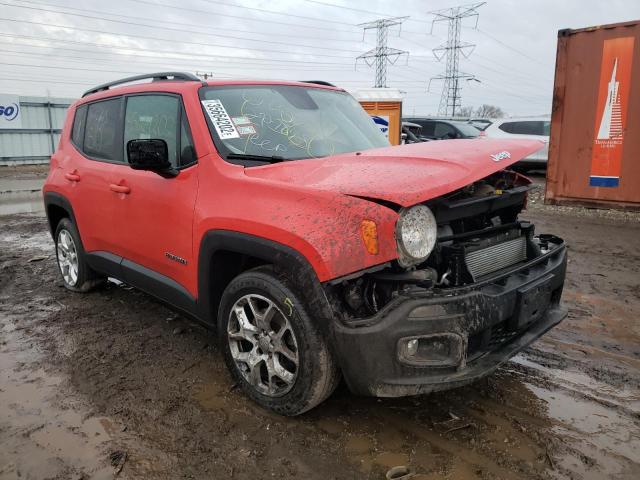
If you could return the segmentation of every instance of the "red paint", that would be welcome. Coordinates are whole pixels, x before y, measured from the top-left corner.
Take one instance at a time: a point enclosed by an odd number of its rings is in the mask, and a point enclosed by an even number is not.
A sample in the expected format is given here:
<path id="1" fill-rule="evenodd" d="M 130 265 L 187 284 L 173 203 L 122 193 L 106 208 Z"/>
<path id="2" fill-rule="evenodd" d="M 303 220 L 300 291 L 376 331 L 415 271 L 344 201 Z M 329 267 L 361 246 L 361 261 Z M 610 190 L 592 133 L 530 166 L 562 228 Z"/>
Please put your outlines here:
<path id="1" fill-rule="evenodd" d="M 382 199 L 404 206 L 409 206 L 450 192 L 504 168 L 540 148 L 537 141 L 466 140 L 444 141 L 385 148 L 312 160 L 303 160 L 247 169 L 226 162 L 219 156 L 211 139 L 197 94 L 200 84 L 195 82 L 159 82 L 119 88 L 98 93 L 79 101 L 70 108 L 58 149 L 54 155 L 44 191 L 60 193 L 71 201 L 85 249 L 89 251 L 108 251 L 168 276 L 197 296 L 197 267 L 200 241 L 207 231 L 217 229 L 248 233 L 286 245 L 301 253 L 314 268 L 321 282 L 352 273 L 396 258 L 395 223 L 399 215 L 393 210 L 353 195 Z M 131 170 L 126 164 L 112 164 L 90 160 L 78 152 L 69 139 L 73 114 L 78 105 L 101 98 L 140 91 L 181 93 L 198 155 L 198 163 L 181 171 L 177 178 L 165 179 L 152 172 Z M 368 253 L 361 233 L 362 220 L 373 220 L 377 226 L 378 254 Z M 490 156 L 508 151 L 511 158 L 496 161 Z M 166 252 L 186 260 L 186 265 L 167 258 Z M 79 182 L 68 179 L 69 174 L 80 177 Z M 224 81 L 210 84 L 247 83 Z"/>

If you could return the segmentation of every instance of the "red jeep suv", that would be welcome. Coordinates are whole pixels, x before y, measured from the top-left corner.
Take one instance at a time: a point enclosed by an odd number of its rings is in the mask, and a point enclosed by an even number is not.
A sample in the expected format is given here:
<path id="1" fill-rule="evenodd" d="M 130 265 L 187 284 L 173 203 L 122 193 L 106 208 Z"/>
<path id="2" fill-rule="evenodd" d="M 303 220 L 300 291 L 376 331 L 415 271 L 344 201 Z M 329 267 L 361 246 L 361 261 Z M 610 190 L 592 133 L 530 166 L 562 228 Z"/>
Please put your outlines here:
<path id="1" fill-rule="evenodd" d="M 170 72 L 128 78 L 93 88 L 71 106 L 43 191 L 46 210 L 64 286 L 82 293 L 112 277 L 139 288 L 217 330 L 222 353 L 235 381 L 257 403 L 283 415 L 298 415 L 328 398 L 342 377 L 354 393 L 386 397 L 419 394 L 460 386 L 484 377 L 567 316 L 560 302 L 566 267 L 566 248 L 561 238 L 535 233 L 533 224 L 517 219 L 526 202 L 530 180 L 505 168 L 541 147 L 538 141 L 476 139 L 421 143 L 392 147 L 358 103 L 343 90 L 322 82 L 202 81 L 190 74 Z"/>

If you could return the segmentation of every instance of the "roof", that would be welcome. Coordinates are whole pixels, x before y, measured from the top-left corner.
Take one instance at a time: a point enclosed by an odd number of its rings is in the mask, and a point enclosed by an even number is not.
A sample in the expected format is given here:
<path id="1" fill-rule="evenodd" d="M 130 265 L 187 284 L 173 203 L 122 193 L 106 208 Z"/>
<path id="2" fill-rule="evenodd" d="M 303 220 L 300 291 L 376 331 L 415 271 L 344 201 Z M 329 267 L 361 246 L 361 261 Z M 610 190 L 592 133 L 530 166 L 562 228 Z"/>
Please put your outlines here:
<path id="1" fill-rule="evenodd" d="M 96 99 L 121 94 L 134 93 L 140 91 L 183 91 L 204 86 L 249 85 L 283 85 L 343 91 L 343 89 L 321 81 L 256 80 L 248 80 L 212 79 L 205 81 L 198 78 L 191 74 L 179 72 L 163 72 L 159 73 L 146 74 L 125 78 L 100 85 L 86 91 L 83 95 L 81 103 L 87 98 Z M 152 80 L 150 81 L 140 82 L 144 80 Z"/>
<path id="2" fill-rule="evenodd" d="M 354 92 L 354 97 L 359 101 L 402 101 L 404 97 L 401 91 L 397 89 L 385 88 L 372 88 L 368 89 L 362 89 Z"/>
<path id="3" fill-rule="evenodd" d="M 514 122 L 537 121 L 551 121 L 550 116 L 519 116 L 517 117 L 505 117 L 493 120 L 494 123 Z"/>

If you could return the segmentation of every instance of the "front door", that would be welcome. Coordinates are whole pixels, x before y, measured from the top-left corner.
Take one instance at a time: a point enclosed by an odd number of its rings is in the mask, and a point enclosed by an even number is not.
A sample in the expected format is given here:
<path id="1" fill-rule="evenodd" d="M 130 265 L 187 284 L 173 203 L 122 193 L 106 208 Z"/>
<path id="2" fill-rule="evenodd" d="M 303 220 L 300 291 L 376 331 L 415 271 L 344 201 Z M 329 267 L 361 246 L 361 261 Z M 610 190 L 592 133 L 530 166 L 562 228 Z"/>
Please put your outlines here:
<path id="1" fill-rule="evenodd" d="M 132 170 L 127 164 L 117 166 L 113 180 L 123 191 L 118 196 L 116 208 L 118 233 L 122 239 L 122 251 L 125 280 L 135 284 L 145 280 L 143 276 L 152 276 L 151 281 L 167 286 L 175 283 L 195 297 L 196 293 L 196 260 L 193 255 L 192 244 L 193 215 L 198 188 L 198 166 L 187 118 L 179 95 L 155 93 L 125 96 L 124 135 L 123 149 L 125 158 L 127 141 L 138 139 L 162 139 L 167 143 L 171 164 L 180 170 L 175 178 L 165 178 L 151 171 Z"/>

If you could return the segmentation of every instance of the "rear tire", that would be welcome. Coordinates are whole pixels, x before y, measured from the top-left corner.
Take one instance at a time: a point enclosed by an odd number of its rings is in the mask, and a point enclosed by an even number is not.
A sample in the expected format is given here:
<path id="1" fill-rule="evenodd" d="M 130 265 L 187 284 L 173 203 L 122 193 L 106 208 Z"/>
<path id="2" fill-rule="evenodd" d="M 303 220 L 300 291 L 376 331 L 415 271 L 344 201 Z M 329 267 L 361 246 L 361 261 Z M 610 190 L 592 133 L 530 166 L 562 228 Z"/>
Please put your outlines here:
<path id="1" fill-rule="evenodd" d="M 219 307 L 218 326 L 220 346 L 227 366 L 234 380 L 250 398 L 263 407 L 282 415 L 293 416 L 301 414 L 315 407 L 331 395 L 339 381 L 339 370 L 323 336 L 312 320 L 305 306 L 286 277 L 276 274 L 271 267 L 261 267 L 241 274 L 231 281 L 225 290 Z"/>
<path id="2" fill-rule="evenodd" d="M 85 293 L 105 282 L 106 278 L 101 276 L 91 269 L 86 261 L 86 255 L 77 229 L 71 220 L 67 218 L 63 218 L 57 225 L 54 235 L 58 267 L 62 277 L 65 288 L 75 292 Z"/>

